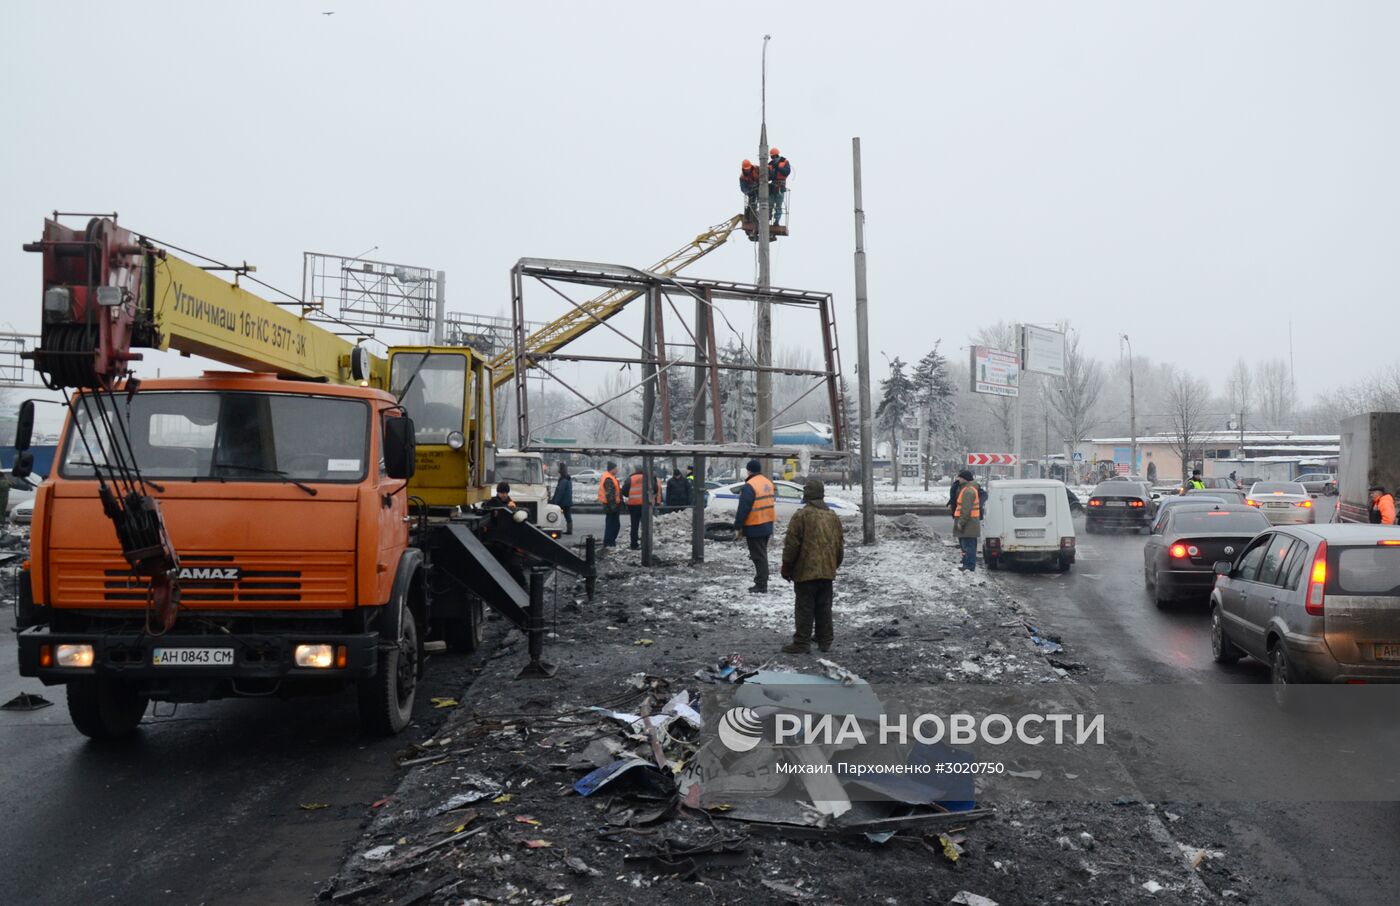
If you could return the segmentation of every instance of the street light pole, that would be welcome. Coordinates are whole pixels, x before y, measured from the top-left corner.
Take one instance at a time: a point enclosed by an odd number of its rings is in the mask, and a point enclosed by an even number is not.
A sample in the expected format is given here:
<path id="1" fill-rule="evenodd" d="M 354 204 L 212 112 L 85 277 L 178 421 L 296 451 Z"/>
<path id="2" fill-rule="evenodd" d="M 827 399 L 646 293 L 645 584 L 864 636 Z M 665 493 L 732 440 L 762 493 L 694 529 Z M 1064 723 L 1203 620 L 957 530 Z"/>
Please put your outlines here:
<path id="1" fill-rule="evenodd" d="M 1133 357 L 1131 342 L 1127 334 L 1122 334 L 1121 338 L 1127 345 L 1128 353 L 1130 396 L 1130 455 L 1129 474 L 1132 475 L 1137 466 L 1138 448 L 1135 399 L 1135 387 Z"/>
<path id="2" fill-rule="evenodd" d="M 870 544 L 876 543 L 875 520 L 875 503 L 873 483 L 873 428 L 869 350 L 867 280 L 864 244 L 864 216 L 862 194 L 860 138 L 855 136 L 852 140 L 853 162 L 855 230 L 855 249 L 854 262 L 857 333 L 857 359 L 859 406 L 861 506 L 863 543 Z"/>

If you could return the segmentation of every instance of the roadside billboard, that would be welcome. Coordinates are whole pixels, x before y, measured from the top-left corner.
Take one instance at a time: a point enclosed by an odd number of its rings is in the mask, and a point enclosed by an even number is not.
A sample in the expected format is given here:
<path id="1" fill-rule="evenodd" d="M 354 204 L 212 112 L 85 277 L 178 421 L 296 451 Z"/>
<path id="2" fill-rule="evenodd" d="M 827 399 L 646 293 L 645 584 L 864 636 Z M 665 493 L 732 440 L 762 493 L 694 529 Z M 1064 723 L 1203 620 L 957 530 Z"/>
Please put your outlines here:
<path id="1" fill-rule="evenodd" d="M 1020 361 L 1018 356 L 1013 353 L 981 346 L 973 346 L 971 350 L 971 392 L 989 394 L 1007 397 L 1015 397 L 1019 395 L 1019 383 Z"/>
<path id="2" fill-rule="evenodd" d="M 1021 339 L 1022 367 L 1025 371 L 1050 375 L 1056 377 L 1065 377 L 1065 334 L 1052 329 L 1030 325 L 1023 325 Z"/>

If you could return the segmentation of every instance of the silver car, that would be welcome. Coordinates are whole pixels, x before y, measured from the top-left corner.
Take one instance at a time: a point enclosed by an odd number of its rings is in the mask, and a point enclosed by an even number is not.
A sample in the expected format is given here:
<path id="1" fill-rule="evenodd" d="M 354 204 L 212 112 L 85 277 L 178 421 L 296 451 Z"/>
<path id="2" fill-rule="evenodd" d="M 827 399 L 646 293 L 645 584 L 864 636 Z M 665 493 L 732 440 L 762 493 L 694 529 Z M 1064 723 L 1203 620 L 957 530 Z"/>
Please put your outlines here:
<path id="1" fill-rule="evenodd" d="M 1351 524 L 1324 524 L 1271 529 L 1258 535 L 1234 561 L 1215 564 L 1216 582 L 1211 594 L 1211 635 L 1214 660 L 1228 665 L 1246 654 L 1269 664 L 1278 702 L 1287 705 L 1287 684 L 1305 682 L 1400 681 L 1400 527 Z"/>
<path id="2" fill-rule="evenodd" d="M 1247 505 L 1259 508 L 1271 525 L 1287 525 L 1310 524 L 1314 522 L 1314 502 L 1302 484 L 1295 482 L 1280 482 L 1260 481 L 1253 484 L 1245 501 Z"/>

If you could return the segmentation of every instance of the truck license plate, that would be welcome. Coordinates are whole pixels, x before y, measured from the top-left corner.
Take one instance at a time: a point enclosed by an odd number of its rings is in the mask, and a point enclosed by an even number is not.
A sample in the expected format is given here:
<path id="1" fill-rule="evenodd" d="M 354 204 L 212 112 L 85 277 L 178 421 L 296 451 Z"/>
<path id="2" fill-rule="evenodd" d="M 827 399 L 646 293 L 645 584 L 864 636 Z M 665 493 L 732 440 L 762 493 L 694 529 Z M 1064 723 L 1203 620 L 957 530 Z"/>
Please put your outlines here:
<path id="1" fill-rule="evenodd" d="M 234 664 L 234 650 L 229 648 L 195 648 L 191 647 L 171 648 L 156 647 L 152 651 L 152 666 L 229 666 Z"/>
<path id="2" fill-rule="evenodd" d="M 1375 657 L 1378 660 L 1400 660 L 1400 644 L 1393 643 L 1383 644 L 1378 643 L 1374 645 Z"/>
<path id="3" fill-rule="evenodd" d="M 1045 538 L 1045 529 L 1015 529 L 1015 536 L 1018 538 Z"/>

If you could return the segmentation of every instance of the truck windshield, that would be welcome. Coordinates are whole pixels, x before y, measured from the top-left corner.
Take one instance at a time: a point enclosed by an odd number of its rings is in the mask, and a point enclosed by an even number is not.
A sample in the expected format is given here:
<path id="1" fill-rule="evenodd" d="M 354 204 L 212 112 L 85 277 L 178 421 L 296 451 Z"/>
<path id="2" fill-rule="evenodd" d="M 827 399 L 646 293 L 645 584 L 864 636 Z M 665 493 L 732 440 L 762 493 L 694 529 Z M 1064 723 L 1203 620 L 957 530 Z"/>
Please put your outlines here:
<path id="1" fill-rule="evenodd" d="M 464 355 L 452 353 L 414 353 L 404 352 L 393 355 L 389 389 L 399 399 L 414 424 L 417 444 L 446 444 L 450 433 L 463 431 L 467 360 Z"/>
<path id="2" fill-rule="evenodd" d="M 267 393 L 196 391 L 167 392 L 153 391 L 136 393 L 128 403 L 126 397 L 76 400 L 64 443 L 60 472 L 64 478 L 94 478 L 93 461 L 106 468 L 110 452 L 103 447 L 104 429 L 89 427 L 89 420 L 123 425 L 142 475 L 154 479 L 216 479 L 238 481 L 356 482 L 363 479 L 367 469 L 370 408 L 364 401 L 330 397 Z M 81 423 L 86 444 L 75 429 Z"/>
<path id="3" fill-rule="evenodd" d="M 496 460 L 496 480 L 508 482 L 513 485 L 541 485 L 545 483 L 543 473 L 542 460 L 523 457 L 506 457 L 498 456 Z"/>

